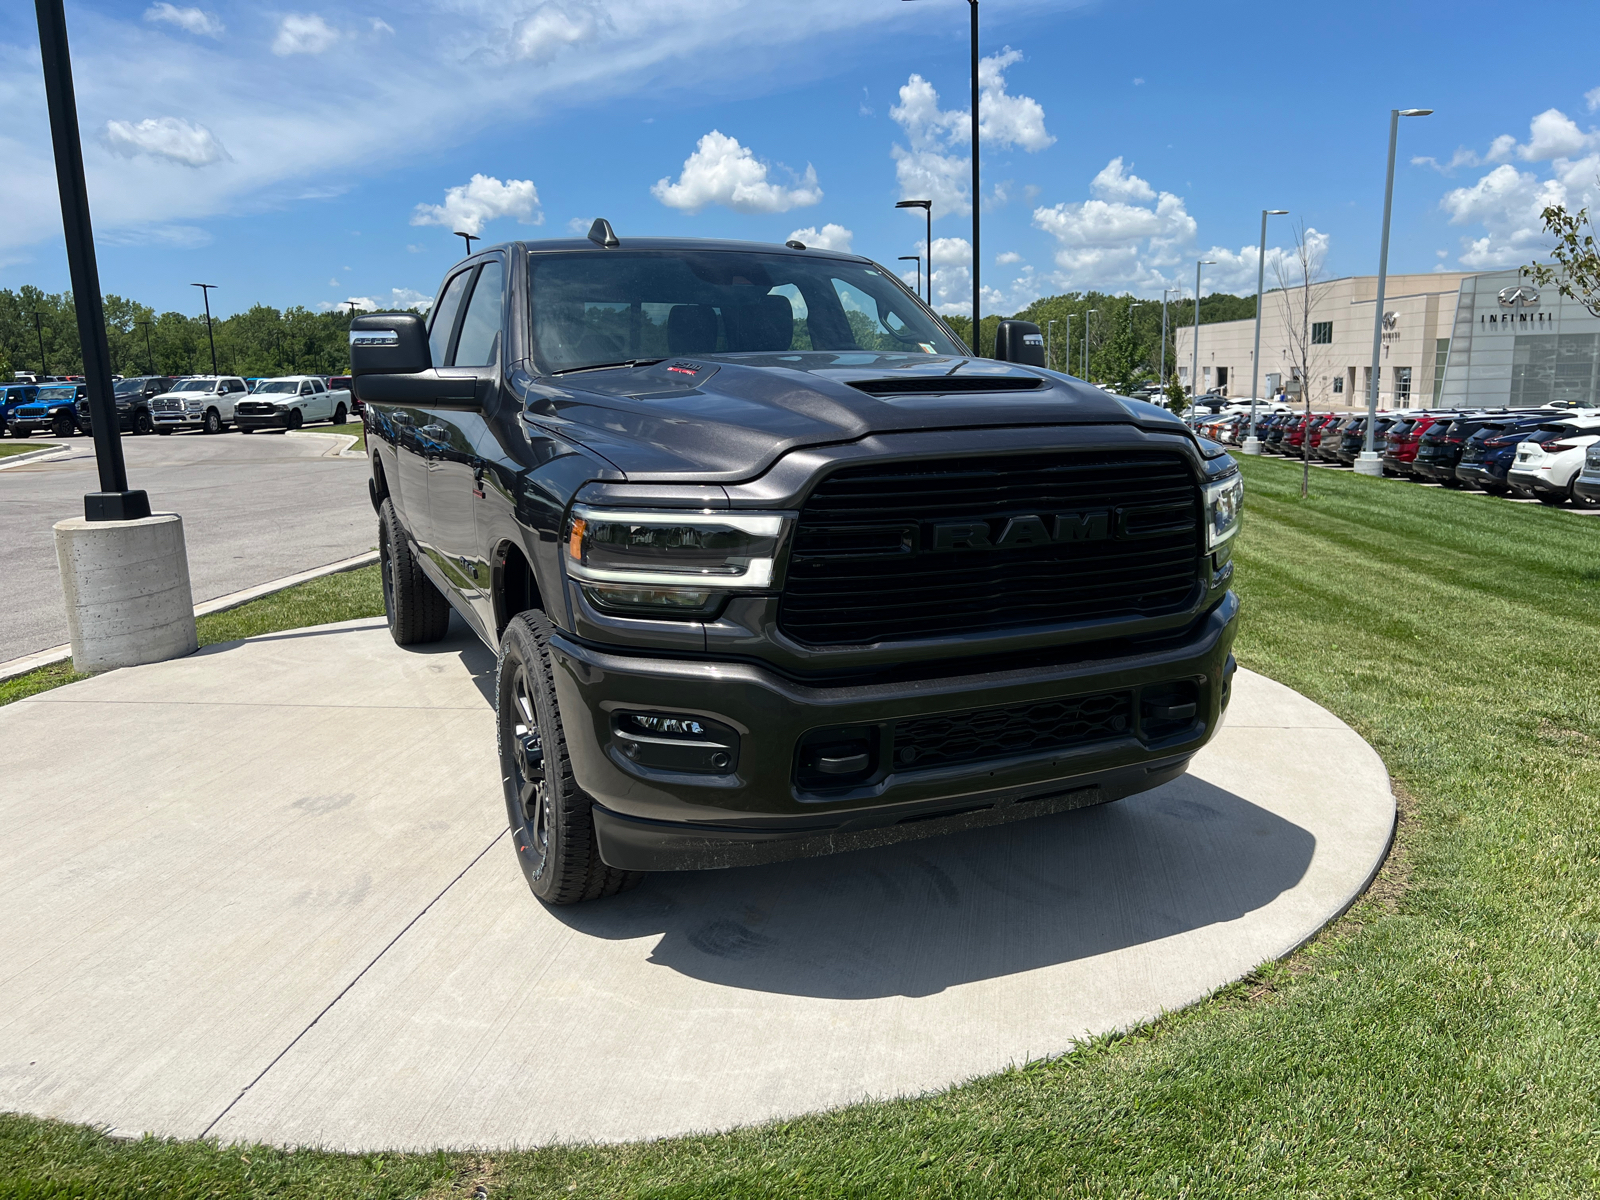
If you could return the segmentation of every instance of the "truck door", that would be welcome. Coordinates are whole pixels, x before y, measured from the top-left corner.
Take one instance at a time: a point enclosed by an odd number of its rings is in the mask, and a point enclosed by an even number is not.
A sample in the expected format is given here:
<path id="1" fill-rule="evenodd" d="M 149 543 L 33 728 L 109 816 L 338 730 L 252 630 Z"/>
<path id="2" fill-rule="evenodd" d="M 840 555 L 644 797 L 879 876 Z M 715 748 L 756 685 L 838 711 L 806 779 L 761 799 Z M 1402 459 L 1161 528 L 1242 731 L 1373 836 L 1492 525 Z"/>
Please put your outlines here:
<path id="1" fill-rule="evenodd" d="M 489 590 L 490 568 L 477 531 L 477 511 L 484 498 L 483 474 L 486 457 L 494 457 L 493 443 L 482 407 L 469 410 L 441 408 L 432 413 L 431 422 L 442 431 L 441 450 L 431 461 L 428 476 L 430 516 L 437 563 L 486 637 L 495 627 Z M 440 374 L 475 379 L 480 404 L 494 394 L 499 382 L 503 320 L 504 266 L 496 257 L 482 263 L 460 321 L 456 341 Z"/>
<path id="2" fill-rule="evenodd" d="M 438 445 L 437 435 L 443 431 L 435 427 L 433 410 L 420 404 L 384 405 L 382 415 L 394 433 L 395 471 L 389 480 L 390 494 L 402 523 L 425 553 L 432 542 L 432 530 L 429 515 L 428 481 L 429 463 Z M 430 352 L 434 367 L 447 363 L 465 293 L 474 273 L 471 267 L 448 279 L 431 313 Z"/>

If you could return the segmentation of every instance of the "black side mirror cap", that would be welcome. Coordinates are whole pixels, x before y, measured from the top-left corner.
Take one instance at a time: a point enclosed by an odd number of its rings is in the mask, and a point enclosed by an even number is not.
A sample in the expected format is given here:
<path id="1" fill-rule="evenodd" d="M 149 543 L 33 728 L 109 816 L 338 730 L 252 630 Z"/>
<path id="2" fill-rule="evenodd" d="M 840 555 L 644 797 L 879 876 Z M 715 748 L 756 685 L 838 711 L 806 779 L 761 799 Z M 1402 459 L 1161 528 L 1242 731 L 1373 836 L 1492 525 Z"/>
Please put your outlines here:
<path id="1" fill-rule="evenodd" d="M 351 375 L 357 377 L 365 375 L 415 374 L 432 369 L 431 355 L 426 324 L 418 313 L 365 314 L 353 319 L 349 331 Z"/>
<path id="2" fill-rule="evenodd" d="M 1018 320 L 1003 320 L 998 323 L 994 354 L 996 360 L 1040 367 L 1046 366 L 1043 334 L 1035 323 Z"/>

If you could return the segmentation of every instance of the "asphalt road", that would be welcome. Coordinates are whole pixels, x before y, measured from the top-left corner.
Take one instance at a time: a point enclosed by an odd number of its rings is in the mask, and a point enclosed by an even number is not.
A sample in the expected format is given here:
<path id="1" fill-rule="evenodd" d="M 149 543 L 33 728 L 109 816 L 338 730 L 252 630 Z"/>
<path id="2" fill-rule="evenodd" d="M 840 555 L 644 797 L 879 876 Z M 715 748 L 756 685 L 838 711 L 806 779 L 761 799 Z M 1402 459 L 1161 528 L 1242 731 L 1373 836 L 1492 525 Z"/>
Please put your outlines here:
<path id="1" fill-rule="evenodd" d="M 232 432 L 211 436 L 195 433 L 123 438 L 130 485 L 148 491 L 153 509 L 183 516 L 194 601 L 199 602 L 359 554 L 376 546 L 376 523 L 367 492 L 368 463 L 364 458 L 324 457 L 339 444 L 323 439 Z M 0 470 L 0 597 L 6 616 L 0 624 L 0 662 L 67 642 L 68 635 L 52 530 L 55 521 L 83 514 L 82 495 L 99 488 L 91 440 L 76 436 L 69 456 Z"/>

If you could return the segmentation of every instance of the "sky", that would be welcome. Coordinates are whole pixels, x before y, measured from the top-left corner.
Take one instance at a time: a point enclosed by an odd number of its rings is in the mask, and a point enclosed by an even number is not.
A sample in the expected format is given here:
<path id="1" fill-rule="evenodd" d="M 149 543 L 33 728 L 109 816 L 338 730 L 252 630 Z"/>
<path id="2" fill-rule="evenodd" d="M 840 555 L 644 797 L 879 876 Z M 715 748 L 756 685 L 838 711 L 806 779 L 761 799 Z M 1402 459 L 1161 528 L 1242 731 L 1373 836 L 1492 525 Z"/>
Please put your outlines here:
<path id="1" fill-rule="evenodd" d="M 427 302 L 463 248 L 456 229 L 493 241 L 573 236 L 604 215 L 619 234 L 804 241 L 863 254 L 915 274 L 898 256 L 925 254 L 923 214 L 894 209 L 901 198 L 934 200 L 934 300 L 943 313 L 971 313 L 969 6 L 962 0 L 404 0 L 383 5 L 336 0 L 280 9 L 268 3 L 66 0 L 102 289 L 168 310 L 199 312 L 198 282 L 214 283 L 213 311 L 228 314 L 254 304 L 383 307 Z M 1203 291 L 1253 292 L 1261 209 L 1290 209 L 1269 226 L 1268 287 L 1302 227 L 1326 278 L 1376 271 L 1390 108 L 1427 107 L 1436 115 L 1400 121 L 1390 273 L 1497 269 L 1542 255 L 1541 209 L 1600 199 L 1600 64 L 1559 47 L 1593 42 L 1600 5 L 1554 0 L 1513 13 L 1500 3 L 1201 4 L 1168 0 L 983 0 L 980 10 L 983 312 L 1013 313 L 1042 295 L 1093 288 L 1157 299 L 1168 286 L 1193 290 L 1195 259 L 1206 258 Z M 0 7 L 0 287 L 69 288 L 32 5 Z"/>

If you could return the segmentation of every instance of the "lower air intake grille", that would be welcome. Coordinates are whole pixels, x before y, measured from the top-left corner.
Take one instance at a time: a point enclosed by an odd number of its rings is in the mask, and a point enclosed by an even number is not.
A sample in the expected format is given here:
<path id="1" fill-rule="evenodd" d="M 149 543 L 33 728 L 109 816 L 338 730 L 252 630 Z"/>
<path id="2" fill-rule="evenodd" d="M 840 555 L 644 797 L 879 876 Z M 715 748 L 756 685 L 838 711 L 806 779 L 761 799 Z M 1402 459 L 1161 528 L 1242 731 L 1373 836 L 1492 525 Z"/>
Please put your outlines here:
<path id="1" fill-rule="evenodd" d="M 1199 489 L 1185 460 L 1176 454 L 1058 452 L 942 459 L 844 468 L 822 480 L 801 511 L 780 608 L 779 627 L 791 638 L 814 645 L 853 645 L 1063 623 L 1165 615 L 1184 609 L 1198 584 L 1202 532 Z"/>
<path id="2" fill-rule="evenodd" d="M 894 731 L 894 761 L 896 769 L 922 769 L 1067 748 L 1121 736 L 1131 729 L 1131 694 L 1123 691 L 1006 707 L 981 709 L 899 721 Z"/>

